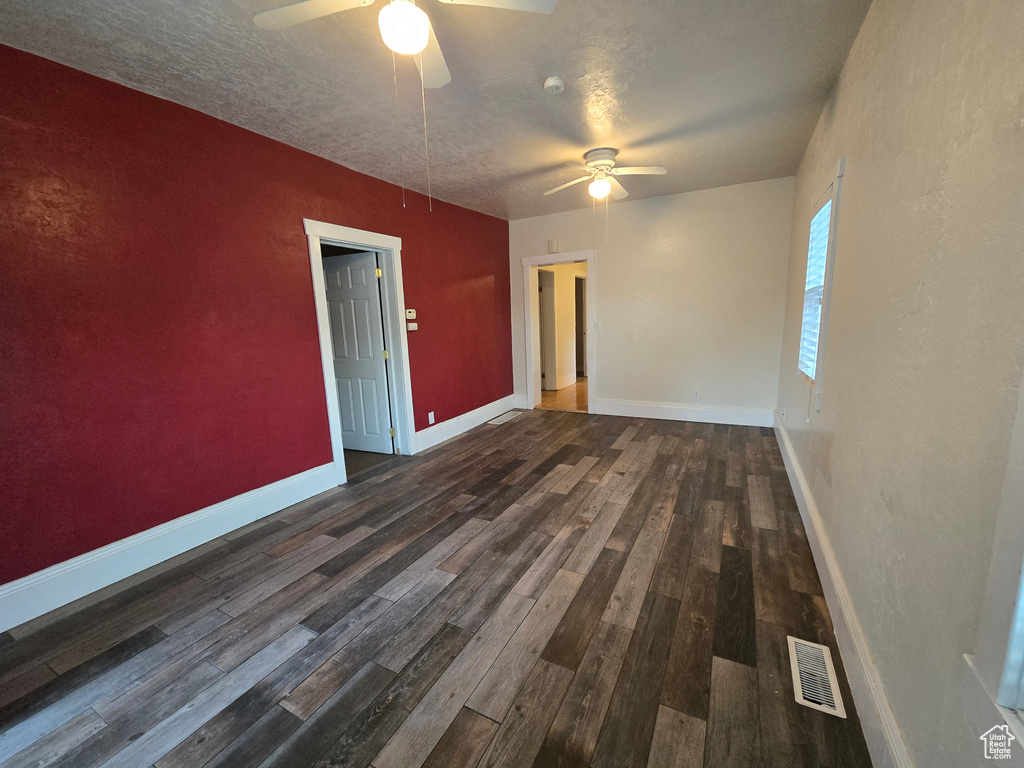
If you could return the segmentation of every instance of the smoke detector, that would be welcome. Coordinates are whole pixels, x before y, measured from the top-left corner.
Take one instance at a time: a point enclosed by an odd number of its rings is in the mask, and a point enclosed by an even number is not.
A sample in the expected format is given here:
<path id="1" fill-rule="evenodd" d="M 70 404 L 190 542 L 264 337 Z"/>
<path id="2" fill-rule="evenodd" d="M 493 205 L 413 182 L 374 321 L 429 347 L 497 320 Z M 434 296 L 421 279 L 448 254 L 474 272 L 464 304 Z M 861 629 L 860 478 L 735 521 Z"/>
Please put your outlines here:
<path id="1" fill-rule="evenodd" d="M 544 83 L 544 91 L 549 94 L 554 95 L 562 93 L 565 87 L 564 81 L 558 76 L 547 77 Z"/>

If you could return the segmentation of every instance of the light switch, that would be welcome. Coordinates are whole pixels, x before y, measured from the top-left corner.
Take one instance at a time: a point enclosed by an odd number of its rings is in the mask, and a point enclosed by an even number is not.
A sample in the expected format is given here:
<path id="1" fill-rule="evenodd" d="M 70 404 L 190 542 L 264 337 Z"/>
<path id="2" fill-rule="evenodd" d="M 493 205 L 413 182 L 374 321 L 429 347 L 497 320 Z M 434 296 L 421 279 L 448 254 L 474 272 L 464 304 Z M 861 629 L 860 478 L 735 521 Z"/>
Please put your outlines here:
<path id="1" fill-rule="evenodd" d="M 415 320 L 417 315 L 416 310 L 414 309 L 405 309 L 406 320 Z"/>
<path id="2" fill-rule="evenodd" d="M 407 330 L 410 331 L 414 331 L 418 330 L 418 323 L 414 322 L 407 322 Z"/>

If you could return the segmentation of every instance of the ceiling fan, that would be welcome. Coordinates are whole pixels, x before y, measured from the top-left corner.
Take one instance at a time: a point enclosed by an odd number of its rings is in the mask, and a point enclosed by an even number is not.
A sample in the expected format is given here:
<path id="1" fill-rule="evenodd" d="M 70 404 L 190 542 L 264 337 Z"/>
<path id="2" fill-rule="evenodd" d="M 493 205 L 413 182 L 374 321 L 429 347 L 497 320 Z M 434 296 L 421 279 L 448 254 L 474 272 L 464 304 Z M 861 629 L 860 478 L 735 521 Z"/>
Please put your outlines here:
<path id="1" fill-rule="evenodd" d="M 666 175 L 667 169 L 661 166 L 616 167 L 615 163 L 618 150 L 613 148 L 596 148 L 584 154 L 584 163 L 569 163 L 568 165 L 585 168 L 588 174 L 544 192 L 544 195 L 550 195 L 584 181 L 590 181 L 588 189 L 590 195 L 596 199 L 605 199 L 609 194 L 616 199 L 625 198 L 629 194 L 616 177 L 630 175 Z"/>
<path id="2" fill-rule="evenodd" d="M 451 81 L 451 76 L 427 15 L 413 0 L 391 0 L 382 7 L 378 17 L 378 23 L 384 43 L 396 53 L 408 55 L 422 54 L 415 59 L 425 88 L 439 88 Z M 355 8 L 372 5 L 375 0 L 304 0 L 296 3 L 254 14 L 254 22 L 264 29 L 277 30 Z M 440 0 L 444 3 L 543 13 L 551 13 L 558 0 Z"/>

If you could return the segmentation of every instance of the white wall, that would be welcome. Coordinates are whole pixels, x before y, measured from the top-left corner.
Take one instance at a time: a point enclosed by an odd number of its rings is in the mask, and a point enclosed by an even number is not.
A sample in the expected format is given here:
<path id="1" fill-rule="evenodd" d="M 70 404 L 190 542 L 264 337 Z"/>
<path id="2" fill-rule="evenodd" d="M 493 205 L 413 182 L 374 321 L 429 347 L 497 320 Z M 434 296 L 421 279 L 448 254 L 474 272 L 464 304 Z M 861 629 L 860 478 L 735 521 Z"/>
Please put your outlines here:
<path id="1" fill-rule="evenodd" d="M 575 327 L 576 323 L 575 306 L 575 275 L 586 276 L 586 264 L 567 263 L 554 265 L 549 267 L 555 274 L 556 334 L 556 354 L 557 386 L 560 389 L 576 382 L 576 348 Z"/>
<path id="2" fill-rule="evenodd" d="M 558 239 L 561 251 L 596 249 L 596 268 L 597 316 L 592 315 L 590 333 L 596 333 L 596 366 L 587 376 L 598 411 L 613 412 L 624 403 L 667 405 L 658 412 L 669 418 L 688 414 L 678 411 L 694 405 L 693 389 L 702 389 L 701 405 L 719 421 L 725 413 L 744 421 L 751 415 L 769 419 L 776 402 L 792 209 L 793 179 L 787 178 L 610 205 L 607 245 L 604 241 L 604 215 L 599 209 L 597 223 L 590 208 L 510 222 L 510 271 L 512 286 L 515 393 L 526 394 L 522 258 L 546 254 L 548 239 Z M 593 331 L 593 320 L 601 321 L 601 331 Z"/>
<path id="3" fill-rule="evenodd" d="M 553 269 L 536 270 L 539 293 L 534 294 L 537 298 L 539 321 L 539 332 L 541 343 L 538 350 L 534 350 L 535 376 L 538 369 L 537 364 L 540 363 L 540 383 L 543 389 L 557 390 L 557 364 L 558 358 L 556 325 L 557 319 L 555 276 Z"/>
<path id="4" fill-rule="evenodd" d="M 983 764 L 979 743 L 966 726 L 957 692 L 963 653 L 972 651 L 980 616 L 1021 371 L 1024 336 L 1024 68 L 1024 4 L 1016 0 L 875 0 L 808 148 L 797 177 L 779 400 L 796 459 L 805 475 L 867 647 L 915 763 L 929 768 Z M 806 421 L 808 387 L 796 370 L 809 219 L 814 201 L 826 189 L 839 156 L 847 157 L 824 370 L 822 411 Z"/>

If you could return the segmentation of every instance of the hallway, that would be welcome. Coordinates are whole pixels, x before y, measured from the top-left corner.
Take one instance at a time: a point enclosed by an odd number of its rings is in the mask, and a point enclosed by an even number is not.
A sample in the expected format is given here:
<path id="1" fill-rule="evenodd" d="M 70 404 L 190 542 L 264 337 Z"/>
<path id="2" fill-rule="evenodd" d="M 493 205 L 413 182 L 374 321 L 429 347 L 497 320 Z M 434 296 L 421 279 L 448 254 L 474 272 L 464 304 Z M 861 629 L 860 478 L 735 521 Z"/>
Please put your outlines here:
<path id="1" fill-rule="evenodd" d="M 572 411 L 584 413 L 588 413 L 588 378 L 579 376 L 574 384 L 562 388 L 558 390 L 542 390 L 542 401 L 538 408 L 551 410 Z"/>

